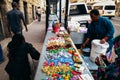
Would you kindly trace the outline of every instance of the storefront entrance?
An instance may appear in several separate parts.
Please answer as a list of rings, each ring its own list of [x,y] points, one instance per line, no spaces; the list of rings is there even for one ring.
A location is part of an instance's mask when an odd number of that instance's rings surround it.
[[[28,15],[27,8],[27,2],[23,2],[24,9],[25,21],[28,25],[29,22],[28,21],[28,17],[27,13]]]

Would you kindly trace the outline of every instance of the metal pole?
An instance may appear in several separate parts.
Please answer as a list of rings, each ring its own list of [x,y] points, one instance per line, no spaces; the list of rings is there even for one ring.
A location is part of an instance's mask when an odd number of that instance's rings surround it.
[[[64,24],[65,28],[66,30],[67,28],[67,22],[68,14],[68,10],[69,0],[66,0],[66,4],[65,15],[65,26]]]
[[[46,31],[47,33],[48,24],[48,20],[49,22],[48,18],[49,20],[50,8],[49,0],[46,0]]]
[[[59,20],[61,24],[61,7],[62,3],[61,5],[62,0],[60,0],[59,7],[59,14],[60,15],[59,18],[60,16]]]

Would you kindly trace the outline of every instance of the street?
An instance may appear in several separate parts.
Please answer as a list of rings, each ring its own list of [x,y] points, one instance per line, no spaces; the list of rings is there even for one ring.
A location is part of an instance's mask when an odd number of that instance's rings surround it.
[[[27,33],[24,29],[23,32],[24,37],[25,35],[25,40],[29,43],[31,43],[40,53],[43,45],[45,34],[45,24],[46,20],[45,19],[45,15],[42,15],[41,21],[39,22],[38,23],[37,19],[31,23],[32,24],[27,25],[28,29],[28,31]],[[12,38],[7,38],[9,39],[5,39],[4,41],[1,41],[2,47],[4,51],[3,50],[4,60],[5,61],[0,64],[0,80],[10,80],[8,78],[8,74],[6,73],[4,69],[5,69],[6,63],[7,65],[8,61],[7,52],[8,54],[7,49],[6,47],[8,43],[11,39]],[[32,72],[33,76],[36,70],[37,64],[38,62],[31,59],[31,57],[29,57],[29,60],[32,68]]]
[[[120,34],[120,17],[113,17],[111,20],[115,28],[115,32],[114,37]]]

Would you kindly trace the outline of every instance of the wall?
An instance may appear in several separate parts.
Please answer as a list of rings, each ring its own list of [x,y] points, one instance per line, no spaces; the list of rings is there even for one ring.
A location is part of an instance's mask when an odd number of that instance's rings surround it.
[[[1,0],[3,1],[0,0],[0,10],[1,8],[0,12],[1,16],[0,20],[2,25],[1,28],[2,26],[2,35],[5,37],[3,38],[7,38],[9,35],[8,26],[6,13],[10,10],[12,9],[11,4],[12,0]],[[27,24],[31,24],[30,23],[34,21],[32,20],[34,20],[36,15],[35,12],[36,11],[35,7],[40,6],[41,2],[41,0],[19,0],[20,9],[23,13],[25,16],[25,12],[23,3],[26,2],[27,4],[26,12],[27,11],[26,15],[28,22],[27,20]],[[32,9],[32,6],[34,6],[34,9]]]

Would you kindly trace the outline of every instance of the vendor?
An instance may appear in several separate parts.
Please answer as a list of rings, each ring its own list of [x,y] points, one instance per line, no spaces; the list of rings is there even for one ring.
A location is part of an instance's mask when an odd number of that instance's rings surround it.
[[[92,21],[91,22],[89,26],[88,25],[88,29],[85,42],[81,45],[81,48],[83,48],[87,46],[91,48],[91,41],[94,39],[100,39],[100,43],[103,44],[106,42],[110,43],[109,44],[109,48],[107,49],[107,53],[111,51],[113,46],[113,39],[114,31],[114,27],[110,20],[108,18],[102,17],[100,15],[98,10],[97,9],[93,9],[92,11],[91,9],[90,16]]]

